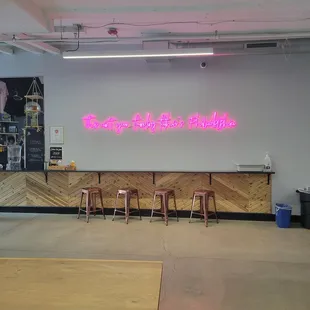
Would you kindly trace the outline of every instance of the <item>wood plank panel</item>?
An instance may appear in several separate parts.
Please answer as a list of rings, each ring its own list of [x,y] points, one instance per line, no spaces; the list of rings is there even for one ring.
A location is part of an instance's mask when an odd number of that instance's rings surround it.
[[[69,195],[68,194],[68,174],[65,172],[55,172],[48,174],[48,182],[46,183],[45,177],[44,173],[40,172],[27,172],[26,180],[27,194],[27,204],[33,206],[68,206]]]
[[[0,206],[23,206],[27,205],[26,196],[26,174],[21,173],[17,172],[16,173],[12,172],[0,172]]]
[[[153,184],[153,174],[146,172],[129,173],[125,172],[115,172],[101,173],[101,181],[99,185],[98,172],[48,172],[48,183],[46,183],[44,172],[0,172],[0,206],[63,206],[75,207],[79,205],[81,188],[94,186],[102,188],[105,208],[113,208],[117,190],[123,188],[135,188],[139,189],[140,203],[142,209],[150,209],[152,205],[153,193],[156,188],[167,188],[174,189],[176,193],[177,205],[178,210],[190,210],[192,193],[196,189],[210,189],[215,191],[219,211],[230,212],[271,213],[271,184],[267,185],[267,175],[247,174],[212,174],[212,182],[210,186],[210,175],[206,173],[155,173],[155,184]],[[134,207],[137,201],[132,200]]]
[[[270,177],[270,185],[267,185],[267,176],[251,175],[249,175],[249,199],[248,210],[246,211],[253,213],[271,213],[272,211],[271,200],[271,183],[272,181]]]
[[[97,187],[98,185],[98,174],[96,173],[73,172],[66,172],[68,180],[68,206],[74,207],[79,206],[80,202],[81,193],[81,189],[87,187]]]
[[[127,188],[134,188],[138,189],[139,193],[140,201],[140,205],[141,209],[151,209],[151,200],[155,186],[152,182],[152,173],[130,173],[120,172],[112,173],[103,173],[101,176],[101,182],[100,186],[103,192],[104,201],[106,207],[114,207],[114,203],[116,195],[118,189]],[[136,201],[132,200],[133,207],[137,206],[136,205]],[[120,200],[120,205],[124,203]]]
[[[247,212],[248,208],[249,198],[249,180],[247,174],[237,175],[239,174],[212,174],[212,186],[209,185],[209,176],[204,178],[204,187],[213,190],[216,194],[216,198],[217,206],[219,211],[228,212]]]
[[[191,199],[193,194],[193,191],[197,189],[201,189],[202,187],[203,174],[199,173],[161,173],[156,175],[156,187],[161,188],[167,188],[175,190],[176,197],[176,201],[178,210],[190,210],[192,201]]]

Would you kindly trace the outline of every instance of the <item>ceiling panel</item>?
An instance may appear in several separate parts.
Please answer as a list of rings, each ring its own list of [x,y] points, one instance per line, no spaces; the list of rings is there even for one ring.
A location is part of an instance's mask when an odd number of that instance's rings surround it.
[[[87,0],[34,0],[32,1],[48,11],[66,11],[90,13],[104,13],[109,11],[122,12],[150,12],[155,10],[159,12],[205,11],[209,12],[226,11],[241,9],[252,9],[266,7],[271,7],[284,8],[289,6],[293,6],[309,10],[309,0],[224,0],[194,0],[190,1],[186,0],[151,0],[147,1],[143,0]]]
[[[154,30],[199,32],[214,31],[259,31],[264,30],[268,31],[281,29],[286,30],[306,29],[310,27],[310,0],[194,0],[190,1],[186,0],[105,0],[54,0],[50,1],[40,0],[32,0],[38,5],[44,8],[47,15],[56,20],[56,24],[59,25],[61,17],[63,25],[69,25],[73,23],[80,23],[91,26],[99,26],[113,22],[128,23],[168,23],[164,25],[150,25],[141,27],[134,30],[136,26],[124,25],[117,26],[123,31],[134,33],[146,30],[150,31]],[[199,21],[198,24],[183,23],[190,21]],[[94,29],[89,32],[94,33]]]
[[[95,41],[92,43],[101,43],[106,40],[115,39],[107,33],[108,27],[117,27],[120,43],[123,39],[136,41],[151,37],[171,34],[175,37],[179,34],[186,42],[186,37],[197,36],[210,39],[210,35],[214,35],[218,39],[228,33],[232,35],[255,33],[278,32],[284,33],[306,31],[310,28],[310,0],[189,0],[94,0],[0,0],[0,33],[16,34],[25,33],[30,37],[40,40],[51,38],[56,38],[60,39],[60,27],[55,30],[59,32],[47,34],[48,30],[42,19],[52,19],[55,26],[68,26],[68,30],[62,37],[68,39],[75,37],[75,24],[81,24],[85,27],[79,38],[100,38],[100,42]],[[41,19],[36,18],[32,12],[41,12]],[[32,11],[25,3],[32,4]]]
[[[29,11],[33,8],[28,7],[30,10],[25,10],[13,1],[5,0],[0,0],[0,33],[18,33],[22,31],[27,32],[46,32],[48,31],[46,22],[45,26],[40,20],[35,18]],[[34,14],[38,14],[37,10]]]

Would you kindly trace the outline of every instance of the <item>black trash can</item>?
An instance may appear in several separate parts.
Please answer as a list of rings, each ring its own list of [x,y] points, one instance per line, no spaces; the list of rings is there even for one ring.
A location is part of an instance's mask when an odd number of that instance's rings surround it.
[[[310,193],[303,192],[299,192],[300,196],[301,210],[301,224],[304,228],[309,229],[310,229]]]

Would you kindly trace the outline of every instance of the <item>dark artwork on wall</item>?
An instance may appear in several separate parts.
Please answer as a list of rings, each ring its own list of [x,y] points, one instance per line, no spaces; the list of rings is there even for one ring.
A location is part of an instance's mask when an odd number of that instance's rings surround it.
[[[0,78],[0,81],[4,82],[6,85],[9,95],[8,94],[6,105],[4,111],[9,114],[13,116],[18,117],[24,116],[24,107],[26,103],[26,99],[24,97],[27,93],[34,78],[30,77],[28,78]],[[44,86],[41,82],[40,78],[37,77],[36,79],[41,91],[44,97]],[[42,111],[44,111],[44,106],[41,106]]]

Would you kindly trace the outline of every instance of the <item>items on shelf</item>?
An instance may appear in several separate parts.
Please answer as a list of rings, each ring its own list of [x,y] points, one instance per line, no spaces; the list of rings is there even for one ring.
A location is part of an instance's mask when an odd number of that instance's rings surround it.
[[[271,171],[271,159],[268,152],[267,151],[265,156],[264,163],[264,171],[269,172],[267,171]]]
[[[7,147],[10,145],[14,145],[18,144],[19,137],[18,130],[18,122],[12,121],[12,116],[7,113],[2,113],[0,117],[1,118],[0,123],[0,164],[6,164],[7,162],[7,158],[6,154],[7,152]]]
[[[71,161],[69,165],[62,165],[62,162],[59,160],[50,160],[48,167],[48,170],[66,170],[75,171],[76,169],[76,165],[75,161]]]
[[[15,171],[21,170],[21,155],[22,147],[18,145],[10,145],[7,147],[8,153],[7,157],[8,159],[8,163],[6,169],[6,170]]]
[[[11,114],[10,116],[8,113],[4,112],[5,113],[1,113],[0,116],[0,121],[7,122],[11,122],[12,120]]]
[[[239,172],[262,172],[264,168],[264,165],[262,164],[243,164],[235,163],[234,161],[235,167],[236,165],[236,170]]]

